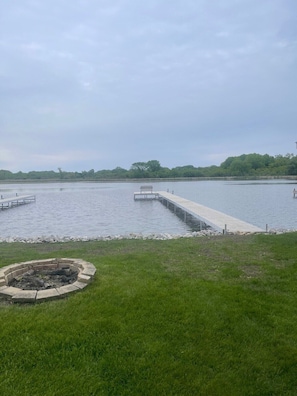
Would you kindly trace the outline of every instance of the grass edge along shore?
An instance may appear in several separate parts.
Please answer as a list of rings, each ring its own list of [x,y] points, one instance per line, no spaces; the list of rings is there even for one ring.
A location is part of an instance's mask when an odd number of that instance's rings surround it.
[[[168,240],[143,240],[139,239],[56,243],[0,243],[0,267],[17,262],[55,257],[81,258],[94,264],[98,270],[93,283],[84,290],[67,298],[33,305],[10,304],[0,300],[0,332],[1,336],[0,361],[0,394],[13,396],[40,395],[56,396],[95,395],[296,395],[297,383],[297,266],[296,262],[297,244],[297,232],[276,235],[230,235]]]

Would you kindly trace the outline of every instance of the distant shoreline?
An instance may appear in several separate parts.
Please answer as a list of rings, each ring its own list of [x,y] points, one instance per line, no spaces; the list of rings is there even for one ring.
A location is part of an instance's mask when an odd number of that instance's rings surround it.
[[[273,180],[281,180],[283,179],[288,180],[297,181],[297,175],[288,175],[286,176],[247,176],[243,177],[235,176],[213,177],[187,177],[165,178],[152,178],[110,179],[95,179],[87,178],[82,180],[72,179],[74,180],[68,179],[28,179],[18,180],[10,179],[0,180],[0,184],[12,184],[31,183],[35,184],[42,183],[82,183],[86,182],[103,183],[142,183],[161,182],[176,181],[174,182],[183,181],[204,181],[211,180],[209,181],[232,180]]]

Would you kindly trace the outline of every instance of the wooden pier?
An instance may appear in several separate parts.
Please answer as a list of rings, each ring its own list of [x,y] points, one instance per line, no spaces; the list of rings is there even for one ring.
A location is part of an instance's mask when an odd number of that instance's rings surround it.
[[[37,201],[35,195],[17,195],[17,193],[15,197],[5,198],[1,195],[0,204],[0,210],[2,210],[23,205]]]
[[[170,193],[161,191],[162,192],[158,192],[158,198],[165,206],[169,207],[171,206],[175,211],[177,207],[178,208],[184,211],[185,216],[185,220],[187,215],[188,214],[197,218],[201,221],[208,225],[212,228],[220,232],[225,233],[258,233],[265,232],[265,230],[251,224],[218,211],[199,204],[175,195]]]

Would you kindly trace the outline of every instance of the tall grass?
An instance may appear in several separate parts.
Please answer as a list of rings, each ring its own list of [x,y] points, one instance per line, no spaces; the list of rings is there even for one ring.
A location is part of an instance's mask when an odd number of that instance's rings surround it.
[[[82,258],[96,265],[97,273],[94,282],[84,290],[65,299],[41,303],[36,305],[13,305],[0,302],[0,394],[5,396],[28,395],[68,396],[81,395],[297,395],[297,233],[274,236],[261,235],[240,237],[230,236],[160,241],[137,241],[82,242],[59,244],[0,244],[0,266],[31,259],[55,257]]]

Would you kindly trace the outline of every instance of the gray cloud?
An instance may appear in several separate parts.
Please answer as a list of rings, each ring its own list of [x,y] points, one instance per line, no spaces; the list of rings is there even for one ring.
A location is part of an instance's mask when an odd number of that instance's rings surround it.
[[[0,20],[0,131],[1,135],[0,168],[14,170],[50,169],[62,166],[70,170],[113,168],[120,166],[128,168],[133,162],[158,159],[162,165],[171,167],[187,164],[205,166],[222,162],[227,156],[253,152],[275,155],[294,151],[294,133],[297,117],[294,107],[296,92],[297,25],[295,18],[297,7],[293,0],[243,0],[222,0],[217,2],[184,0],[139,2],[135,0],[95,1],[35,0],[16,0],[2,5]]]

